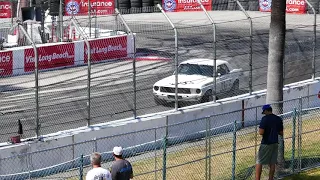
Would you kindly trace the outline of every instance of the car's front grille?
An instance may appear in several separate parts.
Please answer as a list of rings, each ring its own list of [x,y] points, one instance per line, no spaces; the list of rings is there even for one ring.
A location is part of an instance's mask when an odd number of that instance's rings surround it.
[[[167,87],[161,87],[160,90],[160,92],[171,93],[175,93],[175,88]],[[178,88],[178,93],[183,94],[191,94],[191,92],[189,88]]]

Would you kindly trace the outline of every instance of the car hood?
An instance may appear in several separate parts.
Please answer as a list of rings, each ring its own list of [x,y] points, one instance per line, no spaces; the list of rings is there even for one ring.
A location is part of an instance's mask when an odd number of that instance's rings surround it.
[[[213,80],[213,78],[199,75],[178,75],[178,87],[183,88],[199,88],[208,83],[212,82]],[[156,86],[175,87],[175,75],[171,75],[171,76],[165,78],[155,83],[155,87]]]

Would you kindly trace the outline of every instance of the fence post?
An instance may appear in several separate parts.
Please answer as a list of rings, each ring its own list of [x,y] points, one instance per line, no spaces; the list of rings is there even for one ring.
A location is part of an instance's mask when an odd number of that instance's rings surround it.
[[[83,180],[83,155],[81,155],[80,160],[79,174],[80,178],[78,179]]]
[[[197,1],[201,8],[205,13],[205,14],[211,23],[213,27],[213,51],[214,59],[213,66],[214,70],[213,73],[214,73],[213,75],[214,81],[212,93],[213,101],[216,102],[216,94],[217,96],[216,89],[216,82],[217,74],[216,70],[217,70],[216,62],[217,58],[216,47],[216,25],[211,17],[203,5],[200,0],[197,0]]]
[[[87,126],[90,126],[91,112],[91,49],[90,44],[88,40],[88,37],[83,34],[83,33],[75,21],[74,18],[71,18],[71,22],[75,27],[80,34],[84,41],[87,47],[87,60],[88,64],[87,75],[87,114],[88,112],[87,121]]]
[[[301,158],[302,142],[302,136],[301,138],[302,134],[302,97],[299,97],[299,106],[298,123],[298,172],[300,172],[302,168],[301,166],[302,164],[301,165],[302,161]]]
[[[179,66],[178,61],[178,35],[176,27],[174,25],[170,19],[164,11],[161,5],[159,4],[157,4],[157,6],[161,12],[165,17],[170,24],[174,31],[175,43],[175,110],[179,109],[178,108],[178,64]]]
[[[134,118],[135,120],[137,115],[136,111],[137,107],[136,109],[136,45],[135,36],[128,25],[125,20],[122,16],[117,8],[115,8],[116,16],[117,17],[118,15],[120,19],[124,25],[126,29],[131,36],[133,44],[133,76],[133,92],[134,90],[133,101],[134,105],[133,106],[133,112]]]
[[[167,149],[168,137],[168,116],[166,116],[165,136],[163,139],[163,163],[162,172],[163,176],[162,174],[163,178],[161,179],[166,180],[166,164],[167,158],[166,160],[167,156],[167,151],[166,147]]]
[[[206,146],[205,144],[206,151],[205,160],[205,179],[208,180],[208,168],[209,170],[208,163],[209,165],[208,160],[208,151],[210,142],[208,142],[208,139],[210,135],[209,134],[209,128],[210,130],[209,125],[209,118],[206,118],[206,127],[205,142]]]
[[[253,53],[253,44],[252,46],[253,40],[253,34],[252,36],[253,25],[251,17],[249,15],[245,10],[242,5],[239,1],[240,0],[236,0],[236,2],[240,8],[243,13],[244,13],[248,20],[250,24],[250,30],[249,28],[250,34],[250,45],[249,62],[249,69],[250,67],[249,76],[249,94],[251,95],[253,90],[252,86],[253,80],[253,71],[252,73],[253,69],[252,65],[253,61],[252,63]]]
[[[154,173],[155,177],[153,178],[157,180],[157,128],[153,129],[155,130],[154,135],[154,143],[155,147],[154,145],[154,150],[155,160],[154,158],[155,162],[155,167],[154,165],[155,171],[155,175]]]
[[[257,140],[258,142],[257,137],[258,139],[258,125],[259,127],[258,120],[258,107],[255,107],[255,120],[256,118],[255,127],[255,162],[256,164],[257,156],[257,145],[258,147],[257,143],[258,144]]]
[[[38,57],[38,53],[36,45],[31,38],[24,28],[20,20],[17,20],[17,25],[18,27],[26,37],[29,42],[30,42],[32,46],[34,51],[34,55],[35,61],[34,60],[35,65],[34,69],[35,73],[35,93],[36,111],[36,117],[35,121],[36,129],[35,128],[36,134],[36,138],[38,139],[40,135],[40,131],[39,116],[39,82],[38,67],[39,61]],[[14,30],[14,27],[13,28]]]
[[[296,108],[294,108],[293,112],[292,131],[292,149],[291,162],[291,166],[292,174],[294,174],[294,170],[295,158],[295,145],[296,137],[295,139],[296,133],[295,135],[296,131]]]
[[[62,0],[60,0],[59,11],[59,24],[60,38],[60,42],[63,42],[64,33],[63,28],[63,5],[64,1]]]
[[[317,15],[315,10],[314,8],[308,0],[305,0],[308,5],[309,6],[310,6],[312,10],[314,15],[313,30],[314,35],[313,40],[313,54],[312,69],[312,77],[313,81],[315,79],[316,69],[316,64],[315,66],[316,60],[315,62],[316,56],[316,28],[317,24],[316,23],[316,19]]]
[[[232,161],[232,180],[233,180],[237,179],[235,178],[236,162],[236,140],[237,136],[236,138],[237,134],[237,122],[235,119],[233,126],[234,124],[233,129],[233,146]]]

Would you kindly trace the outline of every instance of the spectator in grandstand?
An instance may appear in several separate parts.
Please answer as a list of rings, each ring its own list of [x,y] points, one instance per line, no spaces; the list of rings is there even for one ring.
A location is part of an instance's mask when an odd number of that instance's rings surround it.
[[[115,161],[112,165],[111,170],[112,180],[129,180],[133,178],[133,170],[131,165],[130,162],[129,162],[122,157],[123,151],[122,147],[119,147],[117,146],[113,148],[113,156],[115,157]]]
[[[93,168],[88,172],[86,176],[86,180],[112,180],[110,171],[105,169],[101,167],[101,154],[96,152],[92,154],[90,158]]]
[[[262,135],[262,139],[258,154],[256,165],[256,180],[260,180],[261,177],[262,165],[269,165],[270,168],[269,173],[269,180],[273,180],[275,171],[275,167],[277,163],[278,149],[278,135],[284,136],[283,135],[283,119],[278,116],[272,113],[272,108],[269,104],[262,106],[262,114],[266,115],[261,119],[261,120],[259,128],[259,134]]]

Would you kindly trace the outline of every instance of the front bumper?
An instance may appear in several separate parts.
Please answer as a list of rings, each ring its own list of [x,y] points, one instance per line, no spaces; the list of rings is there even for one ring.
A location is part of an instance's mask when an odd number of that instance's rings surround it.
[[[201,100],[202,96],[202,94],[178,94],[178,101],[186,101],[193,102]],[[175,94],[173,93],[156,92],[153,92],[155,98],[169,102],[174,102],[175,100]]]

